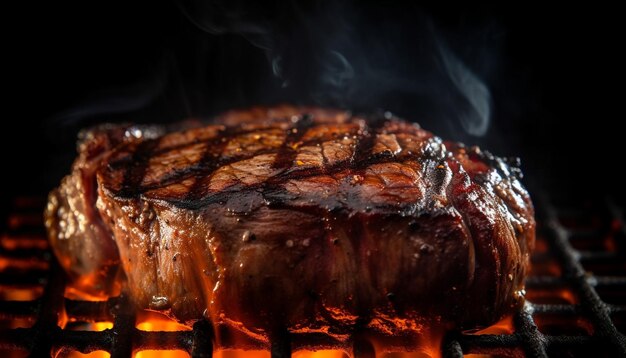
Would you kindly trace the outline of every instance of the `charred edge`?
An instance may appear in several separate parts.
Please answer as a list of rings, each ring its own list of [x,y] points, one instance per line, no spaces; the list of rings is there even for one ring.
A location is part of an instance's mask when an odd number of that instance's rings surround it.
[[[475,151],[471,152],[471,154],[498,171],[499,174],[508,179],[523,179],[523,174],[521,170],[521,159],[518,157],[511,157],[505,158],[499,157],[495,155],[488,151],[480,150],[482,151]]]
[[[292,147],[297,144],[307,131],[314,123],[312,115],[308,114],[302,114],[298,119],[294,126],[290,129],[288,134],[278,152],[272,165],[273,169],[287,169],[291,166],[298,152]]]
[[[131,197],[136,195],[140,190],[140,186],[144,179],[149,165],[149,158],[152,157],[154,150],[158,147],[160,140],[159,138],[153,139],[146,140],[138,144],[137,148],[133,154],[131,163],[128,165],[124,173],[123,179],[119,194],[122,197]]]
[[[453,158],[449,158],[448,164],[451,168],[453,177],[446,190],[446,196],[450,198],[455,198],[451,202],[452,208],[461,215],[462,223],[474,248],[475,261],[472,284],[468,287],[468,292],[473,292],[474,296],[490,297],[487,299],[483,299],[484,302],[497,302],[496,297],[497,293],[494,287],[486,288],[480,285],[484,282],[497,282],[499,274],[498,272],[499,264],[490,258],[488,250],[481,250],[480,248],[489,246],[481,245],[481,241],[485,241],[485,234],[481,233],[481,229],[474,224],[472,218],[473,214],[467,210],[468,206],[464,205],[462,200],[466,199],[469,204],[473,201],[467,195],[477,188],[483,189],[481,185],[471,180],[468,185],[460,184],[459,183],[467,173],[461,171],[462,166],[460,162]],[[493,307],[488,305],[482,308],[485,317],[493,317]],[[489,278],[485,278],[480,273],[486,273]],[[458,311],[463,316],[468,312]],[[466,321],[465,317],[462,321]]]

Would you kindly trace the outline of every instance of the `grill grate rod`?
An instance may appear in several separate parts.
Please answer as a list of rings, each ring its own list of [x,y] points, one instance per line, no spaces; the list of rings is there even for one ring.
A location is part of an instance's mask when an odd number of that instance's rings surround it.
[[[626,357],[626,340],[623,335],[618,332],[610,317],[610,309],[601,299],[590,283],[590,281],[580,261],[580,255],[574,249],[569,242],[569,233],[559,223],[556,212],[549,206],[544,206],[545,210],[544,217],[548,227],[549,238],[555,254],[559,257],[564,268],[563,276],[577,292],[578,296],[581,301],[580,309],[584,312],[591,318],[595,328],[594,335],[609,344],[610,348],[619,356]]]

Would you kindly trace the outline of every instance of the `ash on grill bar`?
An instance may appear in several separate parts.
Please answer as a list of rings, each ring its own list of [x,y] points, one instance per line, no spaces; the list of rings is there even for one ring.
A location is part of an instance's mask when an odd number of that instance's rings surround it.
[[[537,247],[532,257],[533,267],[527,282],[527,302],[524,309],[511,318],[481,331],[450,333],[432,352],[377,354],[374,347],[365,340],[353,337],[351,351],[302,351],[304,343],[291,340],[288,333],[272,338],[271,352],[213,351],[211,326],[202,320],[189,328],[156,313],[133,311],[124,296],[110,298],[105,301],[82,301],[70,299],[71,293],[66,288],[61,270],[50,252],[41,220],[41,213],[45,202],[43,197],[16,197],[2,204],[3,214],[0,241],[0,357],[7,357],[205,357],[295,357],[338,358],[347,356],[364,357],[460,357],[471,354],[512,357],[547,357],[626,356],[626,259],[626,228],[623,211],[610,203],[591,202],[586,205],[555,205],[545,200],[538,203],[538,228]]]

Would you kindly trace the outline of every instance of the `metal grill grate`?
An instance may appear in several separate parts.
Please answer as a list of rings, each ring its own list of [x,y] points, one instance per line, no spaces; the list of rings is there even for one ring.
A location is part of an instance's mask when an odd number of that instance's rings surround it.
[[[511,325],[494,326],[481,332],[451,334],[443,341],[442,352],[444,357],[462,357],[468,354],[481,354],[510,357],[547,357],[626,356],[626,228],[623,213],[619,208],[606,205],[561,209],[542,204],[538,214],[539,220],[537,249],[532,258],[533,270],[527,282],[527,302],[523,310],[514,316]],[[142,350],[181,350],[193,357],[212,357],[211,326],[205,322],[196,323],[192,330],[155,332],[137,329],[135,314],[122,296],[103,301],[80,301],[64,298],[65,284],[59,266],[50,254],[41,220],[43,200],[36,198],[19,198],[0,208],[5,211],[0,234],[0,357],[67,355],[73,352],[107,351],[112,358],[129,357]],[[272,339],[272,357],[289,357],[292,349],[298,350],[298,343],[290,341],[289,334]],[[113,322],[103,330],[75,330],[78,322]],[[355,346],[354,355],[369,357],[372,353]]]

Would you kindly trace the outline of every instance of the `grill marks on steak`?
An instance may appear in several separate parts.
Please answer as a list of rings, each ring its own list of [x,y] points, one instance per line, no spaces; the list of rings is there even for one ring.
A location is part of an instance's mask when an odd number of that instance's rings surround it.
[[[262,190],[277,200],[281,195],[272,195],[283,186],[304,185],[319,176],[345,180],[351,175],[348,181],[353,185],[372,175],[381,175],[382,180],[365,182],[366,186],[377,186],[379,190],[391,193],[400,190],[401,184],[392,181],[419,169],[418,158],[445,159],[440,140],[411,124],[390,122],[381,115],[370,122],[362,118],[354,119],[345,113],[336,113],[337,117],[322,117],[317,119],[305,113],[265,119],[265,125],[254,124],[252,129],[248,129],[245,123],[228,126],[217,125],[202,129],[204,133],[212,132],[201,140],[187,134],[172,133],[178,137],[185,137],[188,141],[172,140],[166,136],[137,143],[129,143],[114,154],[106,171],[102,173],[103,186],[116,196],[128,198],[141,194],[147,198],[171,201],[179,206],[191,208],[220,200],[234,191],[244,188]],[[385,177],[387,163],[393,166],[387,171],[392,177]],[[395,169],[400,170],[399,175],[392,175]]]
[[[64,230],[63,222],[83,214],[80,207],[67,216],[67,201],[76,196],[99,211],[88,218],[107,232],[82,231],[83,239],[94,247],[113,236],[116,248],[103,250],[81,273],[100,270],[105,262],[119,262],[126,276],[128,289],[138,307],[163,310],[183,321],[207,317],[217,326],[231,326],[262,342],[278,326],[297,332],[321,332],[338,337],[358,326],[391,335],[408,328],[406,322],[422,327],[438,324],[453,328],[490,324],[522,303],[523,283],[535,237],[532,202],[508,164],[477,149],[443,141],[415,125],[390,116],[357,117],[344,112],[309,108],[278,107],[229,112],[206,125],[149,137],[120,136],[120,129],[98,132],[115,145],[99,146],[103,155],[96,158],[81,154],[72,173],[52,195],[47,213],[49,233],[61,261],[85,260],[93,250],[81,251],[79,244],[67,245],[53,237]],[[83,195],[75,180],[85,165],[95,168],[83,179],[97,189],[97,195]],[[79,276],[71,264],[63,267]],[[80,242],[81,237],[74,235],[69,242]],[[96,278],[107,283],[112,276]]]

